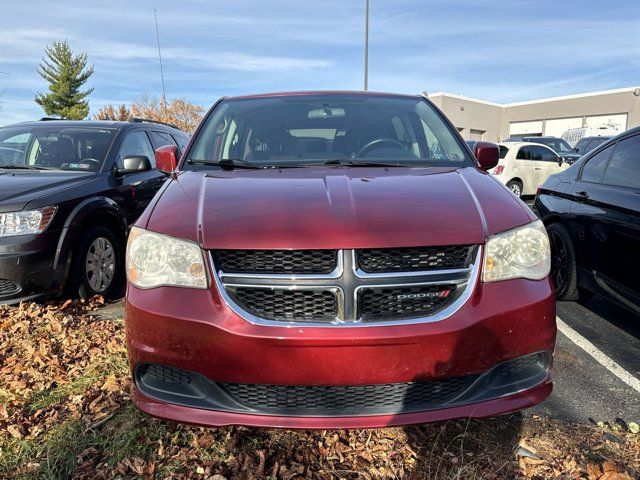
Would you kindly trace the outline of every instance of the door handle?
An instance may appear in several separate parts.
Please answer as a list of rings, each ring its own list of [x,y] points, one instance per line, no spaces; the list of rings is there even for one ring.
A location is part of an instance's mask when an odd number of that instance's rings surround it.
[[[580,192],[575,192],[576,198],[577,196],[577,201],[582,202],[583,202],[589,199],[589,197],[588,192],[584,191],[578,191]]]
[[[542,169],[539,167],[536,167],[533,169],[538,171]]]

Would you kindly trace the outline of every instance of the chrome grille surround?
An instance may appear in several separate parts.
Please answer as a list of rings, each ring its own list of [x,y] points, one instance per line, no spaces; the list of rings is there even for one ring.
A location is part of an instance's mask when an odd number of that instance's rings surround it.
[[[216,268],[211,251],[209,255],[215,283],[218,291],[225,302],[235,313],[250,323],[263,326],[292,327],[306,326],[323,327],[371,327],[401,325],[437,322],[448,318],[462,307],[470,297],[478,281],[482,255],[482,246],[473,246],[473,260],[467,268],[420,271],[412,271],[381,273],[367,273],[357,267],[356,250],[337,250],[337,267],[329,274],[249,274],[227,273]],[[281,290],[317,290],[334,292],[338,302],[337,315],[329,321],[315,322],[274,320],[257,316],[244,309],[233,300],[232,296],[234,289],[248,287]],[[431,315],[401,319],[377,320],[365,321],[358,311],[358,301],[360,292],[364,289],[373,289],[427,286],[428,285],[441,285],[445,287],[455,287],[453,299],[445,307]]]

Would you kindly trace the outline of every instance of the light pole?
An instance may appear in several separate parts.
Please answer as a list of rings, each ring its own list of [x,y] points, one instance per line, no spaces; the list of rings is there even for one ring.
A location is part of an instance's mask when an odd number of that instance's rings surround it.
[[[159,59],[163,94],[162,97],[162,104],[164,109],[166,109],[166,95],[164,78],[162,60],[160,45],[159,32],[157,18],[157,12],[155,8],[154,10],[155,23],[156,31],[157,43]]]
[[[367,91],[368,89],[368,48],[369,26],[369,0],[365,0],[366,3],[365,8],[365,31],[364,66],[364,90]]]

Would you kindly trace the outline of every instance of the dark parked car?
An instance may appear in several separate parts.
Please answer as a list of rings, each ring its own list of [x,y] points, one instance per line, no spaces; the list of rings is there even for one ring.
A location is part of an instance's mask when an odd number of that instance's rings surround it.
[[[550,367],[556,331],[548,238],[542,222],[502,184],[485,171],[498,164],[498,145],[478,141],[473,156],[454,127],[428,99],[418,96],[353,92],[309,92],[259,95],[221,99],[206,116],[170,180],[131,230],[127,250],[127,345],[134,387],[131,398],[141,410],[159,417],[203,425],[239,424],[294,428],[346,428],[386,426],[464,417],[484,417],[526,408],[542,401],[551,391]],[[159,168],[174,170],[176,163],[172,146],[157,150]]]
[[[593,136],[591,137],[585,137],[578,141],[574,147],[574,151],[580,155],[583,155],[589,152],[605,142],[612,138],[612,136]]]
[[[466,143],[472,152],[475,150],[475,147],[478,142],[479,141],[473,140],[465,140]]]
[[[548,146],[556,152],[563,162],[568,164],[572,164],[582,156],[575,152],[565,140],[557,137],[527,136],[513,136],[503,142],[526,142],[542,144]]]
[[[84,297],[96,294],[109,295],[117,285],[123,273],[125,237],[129,229],[168,177],[155,168],[154,148],[172,144],[179,150],[186,146],[189,136],[175,128],[162,124],[138,120],[129,122],[45,120],[18,124],[0,128],[0,303],[11,303],[62,292],[66,285],[70,294],[79,294]]]
[[[563,300],[577,300],[580,291],[595,292],[602,294],[640,313],[640,282],[637,277],[640,270],[640,128],[635,128],[606,142],[566,170],[549,178],[541,187],[535,201],[535,207],[547,227],[552,247],[552,277],[556,287],[557,298]]]

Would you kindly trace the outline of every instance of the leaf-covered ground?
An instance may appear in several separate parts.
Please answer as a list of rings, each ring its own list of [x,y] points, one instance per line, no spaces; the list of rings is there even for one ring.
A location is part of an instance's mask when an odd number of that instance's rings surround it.
[[[0,306],[0,478],[84,478],[88,479],[127,478],[196,478],[221,480],[225,478],[320,478],[325,479],[354,478],[488,478],[546,478],[631,479],[640,477],[640,436],[625,425],[574,425],[546,419],[517,415],[484,420],[458,420],[413,427],[370,430],[301,431],[233,428],[206,429],[159,421],[138,412],[130,403],[123,320],[101,319],[97,313],[102,300],[96,299],[88,303],[66,302],[61,305],[25,304],[19,307]]]

